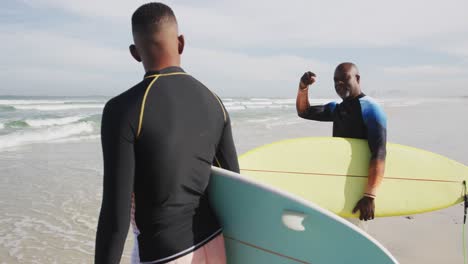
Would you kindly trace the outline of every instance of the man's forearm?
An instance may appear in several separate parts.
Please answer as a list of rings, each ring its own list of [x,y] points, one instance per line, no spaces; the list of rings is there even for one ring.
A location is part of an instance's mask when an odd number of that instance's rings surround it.
[[[95,264],[120,263],[120,261],[129,227],[129,217],[115,216],[120,214],[119,213],[101,209],[96,235],[95,250]]]
[[[377,191],[383,179],[385,170],[385,160],[378,159],[374,159],[370,161],[369,167],[369,171],[368,180],[364,193],[365,196],[373,197],[375,198],[377,194]]]
[[[308,87],[307,87],[304,89],[303,89],[300,84],[299,87],[296,102],[296,109],[298,114],[304,113],[310,106],[310,104],[308,98]]]

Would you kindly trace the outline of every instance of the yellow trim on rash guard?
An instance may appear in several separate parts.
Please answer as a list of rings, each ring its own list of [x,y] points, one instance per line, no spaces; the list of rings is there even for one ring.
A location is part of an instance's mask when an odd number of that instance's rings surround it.
[[[142,126],[144,111],[146,100],[148,94],[151,88],[158,78],[162,76],[181,75],[187,75],[187,73],[183,72],[177,72],[173,73],[159,74],[152,75],[145,77],[145,79],[150,78],[154,78],[150,83],[147,88],[144,95],[141,107],[140,115],[139,119],[139,123],[137,133],[137,139],[140,135]]]
[[[215,155],[215,160],[217,163],[219,168],[222,168],[222,166],[220,162],[219,161]]]
[[[223,112],[224,118],[224,123],[228,122],[227,121],[227,117],[226,112],[220,100],[217,95],[210,90],[209,90],[214,96],[217,100]]]
[[[141,107],[140,115],[139,119],[139,123],[137,132],[137,136],[136,137],[138,138],[141,132],[142,123],[143,119],[145,104],[147,96],[148,93],[152,86],[159,77],[160,76],[155,76],[155,78],[151,81],[146,90],[144,95]]]
[[[188,73],[182,72],[176,72],[172,73],[158,74],[152,75],[145,77],[145,79],[148,78],[163,76],[179,75],[188,75]]]

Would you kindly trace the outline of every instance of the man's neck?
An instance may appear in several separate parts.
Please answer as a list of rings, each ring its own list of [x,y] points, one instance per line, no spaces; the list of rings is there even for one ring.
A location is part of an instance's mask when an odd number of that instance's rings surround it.
[[[364,94],[361,92],[357,93],[359,94],[354,94],[349,96],[345,98],[342,98],[343,101],[347,101],[354,100],[361,97]]]
[[[358,98],[362,93],[362,92],[360,89],[353,92],[353,94],[348,98],[353,99]]]
[[[180,59],[169,59],[167,60],[163,60],[155,61],[149,65],[148,65],[144,67],[146,72],[151,71],[158,71],[165,68],[170,67],[177,66],[175,67],[180,67]]]

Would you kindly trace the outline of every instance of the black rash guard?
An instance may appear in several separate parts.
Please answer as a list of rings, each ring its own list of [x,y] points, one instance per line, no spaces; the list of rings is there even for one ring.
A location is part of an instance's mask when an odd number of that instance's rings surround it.
[[[370,97],[362,93],[355,98],[343,100],[341,103],[331,102],[325,105],[311,106],[304,112],[299,114],[300,117],[307,119],[319,121],[333,121],[333,137],[341,137],[363,139],[367,138],[371,154],[371,160],[377,159],[381,160],[385,160],[386,156],[387,126],[386,116],[381,106]]]
[[[103,197],[96,238],[95,263],[119,263],[131,219],[136,234],[140,261],[147,263],[166,263],[193,251],[207,243],[221,233],[221,228],[208,202],[206,190],[210,176],[211,164],[239,173],[237,155],[233,141],[229,116],[220,99],[201,83],[178,67],[170,67],[156,72],[148,72],[142,82],[106,103],[103,113],[101,135],[104,163],[104,182]]]

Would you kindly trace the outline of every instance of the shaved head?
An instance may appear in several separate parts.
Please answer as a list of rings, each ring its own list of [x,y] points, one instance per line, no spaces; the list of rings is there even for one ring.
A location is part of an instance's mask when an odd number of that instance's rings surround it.
[[[357,97],[361,94],[360,81],[360,76],[359,71],[357,67],[354,63],[349,62],[345,62],[340,64],[336,67],[334,75],[335,89],[337,93],[343,100],[345,99]]]
[[[354,63],[348,62],[343,62],[336,67],[335,72],[350,72],[351,74],[355,74],[359,75],[359,71],[357,67]]]

